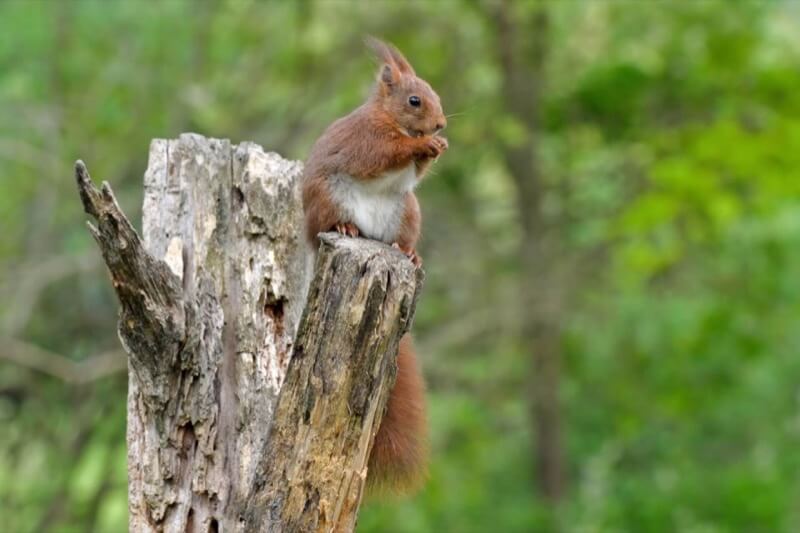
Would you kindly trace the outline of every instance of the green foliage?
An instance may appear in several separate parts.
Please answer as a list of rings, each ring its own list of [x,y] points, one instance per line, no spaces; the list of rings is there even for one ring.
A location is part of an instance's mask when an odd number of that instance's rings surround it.
[[[16,337],[77,360],[116,346],[114,299],[87,232],[71,180],[71,163],[82,156],[98,178],[112,181],[125,210],[137,218],[148,141],[190,130],[212,136],[254,140],[289,157],[302,158],[324,126],[362,101],[375,73],[360,39],[369,32],[394,41],[439,92],[450,118],[447,133],[451,148],[419,191],[426,221],[422,249],[428,278],[415,325],[430,390],[432,465],[427,489],[409,501],[369,501],[361,511],[360,532],[605,531],[800,531],[800,359],[800,77],[800,12],[794,2],[543,2],[550,21],[539,132],[506,109],[492,2],[308,2],[120,2],[0,2],[0,337]],[[85,386],[70,385],[3,360],[0,367],[0,507],[4,531],[120,531],[126,528],[125,375],[118,374]],[[519,340],[518,285],[536,281],[519,267],[520,205],[503,157],[506,150],[536,145],[546,194],[542,208],[558,239],[554,262],[581,274],[564,282],[575,296],[564,316],[562,402],[569,484],[565,500],[555,507],[536,496],[529,351]],[[537,3],[513,3],[520,21]]]

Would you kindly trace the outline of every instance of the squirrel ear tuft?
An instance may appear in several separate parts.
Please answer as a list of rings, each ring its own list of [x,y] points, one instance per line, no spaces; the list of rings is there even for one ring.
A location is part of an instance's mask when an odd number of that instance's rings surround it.
[[[395,47],[376,38],[371,36],[366,36],[365,42],[369,48],[371,48],[378,58],[387,64],[397,69],[400,74],[407,74],[412,76],[416,76],[414,69],[399,50]]]

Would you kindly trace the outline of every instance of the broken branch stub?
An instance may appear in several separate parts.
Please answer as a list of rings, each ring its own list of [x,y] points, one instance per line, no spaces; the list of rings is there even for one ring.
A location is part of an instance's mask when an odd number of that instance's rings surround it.
[[[365,484],[368,460],[373,438],[379,426],[396,373],[396,355],[399,340],[410,326],[423,274],[400,252],[377,242],[324,233],[315,272],[286,381],[281,392],[265,452],[260,460],[256,484],[265,488],[247,502],[246,529],[253,530],[259,524],[267,523],[269,531],[344,531],[353,530]]]
[[[171,368],[185,334],[184,313],[180,281],[163,262],[155,259],[144,250],[141,239],[121,210],[108,183],[104,182],[100,190],[95,187],[83,162],[77,161],[75,167],[77,184],[85,212],[95,217],[96,225],[87,224],[102,253],[111,275],[111,281],[120,303],[119,336],[127,352],[134,361],[133,368],[140,372],[142,391],[148,403],[164,402],[169,394]]]

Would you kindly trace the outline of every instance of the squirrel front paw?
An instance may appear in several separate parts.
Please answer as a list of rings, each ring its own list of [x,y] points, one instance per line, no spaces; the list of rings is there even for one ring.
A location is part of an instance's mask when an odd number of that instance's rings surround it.
[[[438,135],[424,138],[423,154],[422,155],[427,158],[434,159],[438,158],[442,153],[448,149],[449,145],[447,139]]]
[[[417,254],[415,249],[406,249],[402,247],[396,242],[392,243],[392,247],[399,250],[407,256],[412,262],[416,268],[420,268],[422,265],[422,258]]]
[[[432,138],[439,143],[439,154],[443,153],[449,148],[449,144],[446,138],[442,136],[437,135]]]
[[[361,234],[358,228],[355,224],[348,222],[340,222],[336,223],[333,229],[340,234],[352,237],[357,237]]]

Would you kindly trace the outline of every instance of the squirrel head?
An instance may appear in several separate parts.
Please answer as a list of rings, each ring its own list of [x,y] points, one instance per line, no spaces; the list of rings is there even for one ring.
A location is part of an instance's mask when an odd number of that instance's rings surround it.
[[[435,134],[446,126],[447,121],[442,109],[439,97],[427,82],[418,77],[410,64],[398,49],[391,45],[369,36],[365,41],[382,62],[377,77],[377,82],[374,99],[394,120],[402,133],[409,136],[416,137]]]

